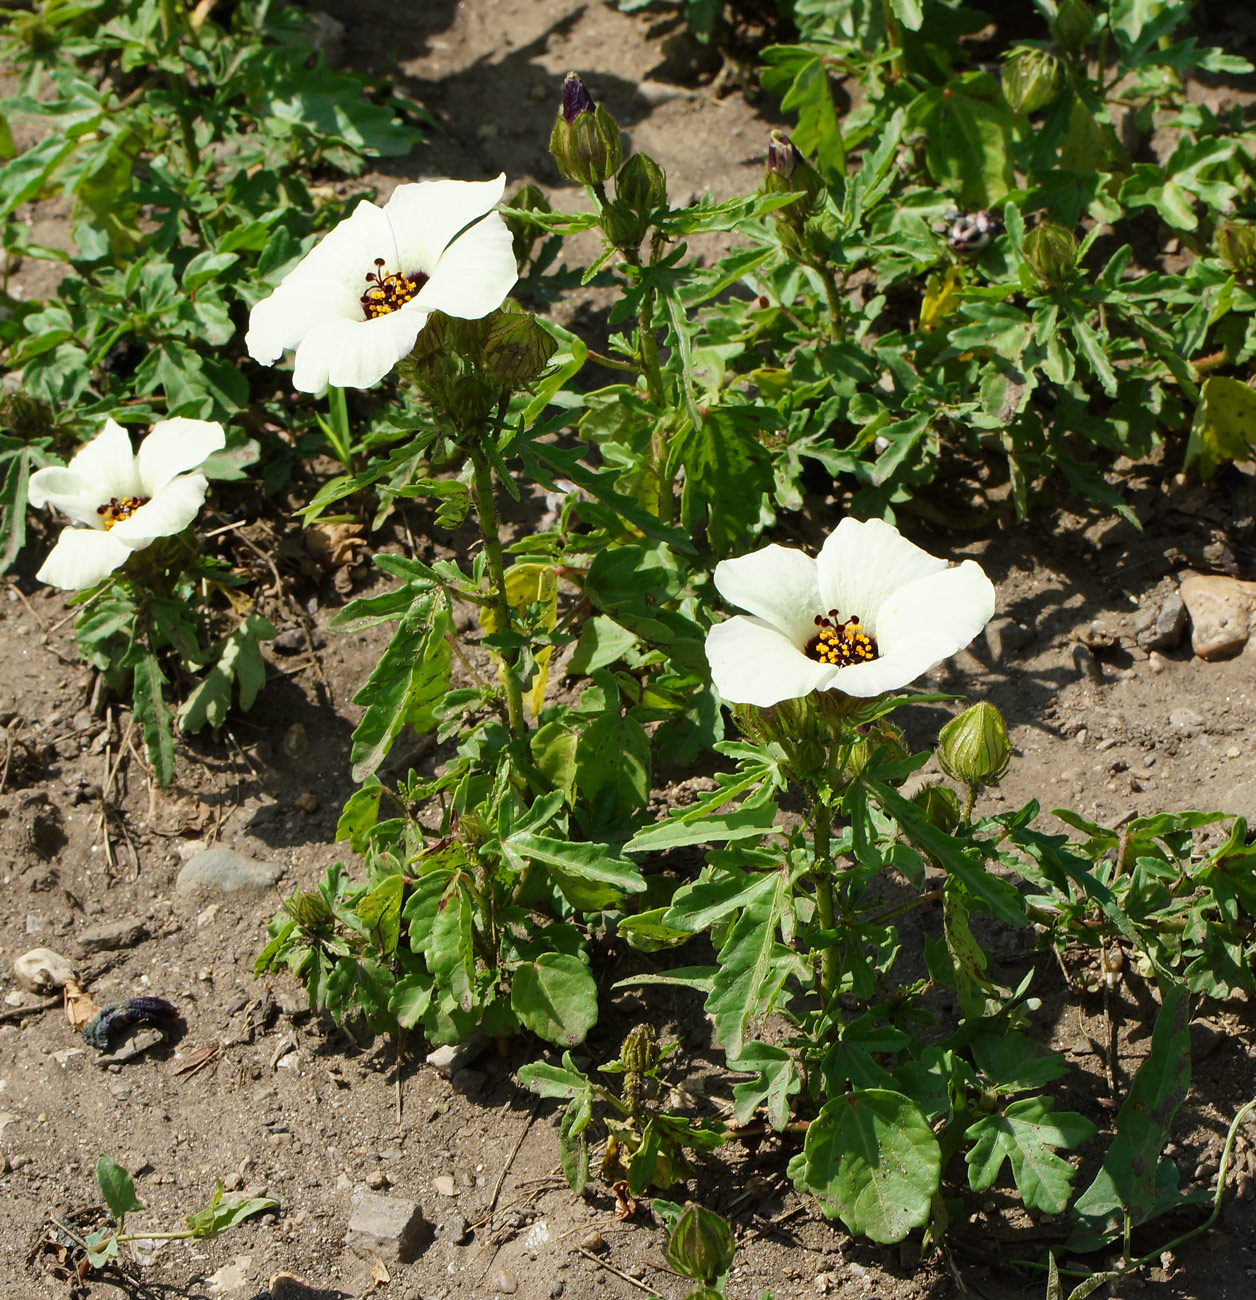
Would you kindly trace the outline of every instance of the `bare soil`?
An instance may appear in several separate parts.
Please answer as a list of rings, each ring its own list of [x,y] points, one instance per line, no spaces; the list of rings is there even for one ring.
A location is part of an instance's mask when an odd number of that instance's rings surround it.
[[[71,1284],[48,1241],[53,1211],[88,1231],[100,1221],[93,1172],[101,1151],[135,1172],[145,1228],[175,1228],[223,1178],[231,1195],[273,1195],[280,1207],[211,1243],[172,1243],[151,1254],[133,1294],[265,1300],[271,1275],[287,1269],[310,1287],[273,1294],[451,1300],[516,1293],[521,1299],[683,1297],[689,1288],[662,1267],[663,1233],[646,1209],[624,1222],[604,1186],[577,1200],[557,1175],[555,1115],[513,1080],[536,1046],[521,1042],[508,1058],[484,1048],[446,1079],[412,1042],[399,1070],[392,1043],[311,1018],[295,982],[251,977],[264,926],[284,893],[313,884],[344,852],[332,842],[339,808],[351,789],[347,743],[358,714],[351,701],[382,644],[378,633],[341,636],[326,630],[349,585],[361,595],[370,576],[319,568],[295,522],[258,519],[242,530],[255,546],[264,613],[309,635],[305,651],[271,657],[271,679],[252,713],[182,749],[176,789],[151,788],[125,712],[102,697],[73,644],[64,598],[32,581],[44,543],[38,535],[0,593],[0,882],[0,1011],[38,1003],[10,978],[13,958],[38,945],[67,954],[98,1004],[155,994],[177,1005],[183,1023],[169,1041],[131,1062],[103,1067],[54,1006],[0,1021],[0,1298],[114,1295],[111,1283]],[[1194,659],[1188,642],[1152,661],[1134,640],[1138,610],[1159,601],[1185,566],[1254,576],[1240,515],[1247,474],[1205,489],[1180,481],[1171,459],[1130,471],[1144,532],[1103,517],[1040,509],[1030,528],[1001,518],[977,534],[952,534],[906,519],[906,531],[934,553],[978,557],[999,587],[999,615],[988,634],[936,675],[945,688],[996,702],[1010,724],[1018,757],[993,802],[1012,808],[1031,798],[1108,819],[1184,806],[1256,814],[1256,647],[1218,664]],[[562,193],[545,148],[561,74],[579,68],[641,147],[662,161],[676,197],[710,188],[719,198],[754,188],[774,107],[712,92],[713,64],[670,41],[657,15],[626,16],[600,3],[430,0],[422,6],[336,0],[348,62],[377,71],[395,65],[399,84],[431,108],[444,131],[393,171],[366,179],[380,188],[428,175],[532,179]],[[966,1201],[953,1226],[954,1261],[920,1261],[912,1245],[886,1250],[853,1239],[790,1190],[784,1167],[793,1147],[773,1137],[710,1161],[676,1199],[693,1196],[735,1221],[740,1247],[728,1295],[747,1300],[770,1288],[778,1300],[830,1295],[847,1300],[1043,1296],[1046,1283],[1011,1262],[1039,1257],[1059,1226],[1026,1221],[1005,1189]],[[1068,994],[1056,963],[1017,936],[992,935],[995,956],[1013,974],[1035,965],[1041,1034],[1073,1064],[1064,1098],[1105,1128],[1145,1049],[1155,1002],[1132,972],[1107,999]],[[1230,1116],[1251,1095],[1256,1036],[1251,1007],[1242,1000],[1197,1009],[1217,1033],[1201,1037],[1173,1151],[1184,1183],[1207,1187]],[[626,1030],[643,1018],[680,1043],[670,1073],[697,1114],[715,1114],[731,1086],[695,994],[657,990],[613,995],[585,1050],[594,1064],[613,1057]],[[1256,1269],[1256,1209],[1232,1189],[1218,1226],[1119,1291],[1208,1300],[1250,1296]],[[382,1280],[344,1242],[355,1199],[365,1190],[418,1202],[433,1228],[420,1254]],[[172,888],[182,862],[211,843],[284,867],[278,890],[180,897]],[[781,535],[814,546],[841,512],[841,498],[817,495]],[[87,951],[83,932],[124,919],[143,927],[124,948]],[[419,513],[398,518],[393,543],[429,547]],[[1189,1215],[1146,1230],[1143,1250],[1191,1225]],[[639,968],[640,957],[617,947],[608,983]],[[939,718],[922,710],[907,724],[925,744]],[[661,773],[660,799],[684,802],[684,789]],[[196,1073],[180,1072],[213,1043],[214,1058]],[[1241,1141],[1238,1152],[1251,1184],[1252,1147]],[[1105,1051],[1111,1026],[1121,1044],[1115,1062]],[[421,771],[441,760],[418,747]]]

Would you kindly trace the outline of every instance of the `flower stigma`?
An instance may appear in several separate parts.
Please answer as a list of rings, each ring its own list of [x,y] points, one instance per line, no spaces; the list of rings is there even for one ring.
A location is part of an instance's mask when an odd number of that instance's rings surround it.
[[[874,660],[879,654],[875,639],[862,630],[858,615],[840,621],[838,609],[831,609],[827,615],[817,615],[813,621],[819,630],[807,643],[803,651],[807,657],[822,664],[845,667]]]
[[[415,297],[430,277],[422,272],[410,275],[401,272],[385,273],[385,259],[377,257],[374,261],[375,271],[366,275],[365,280],[372,286],[361,296],[360,301],[367,320],[376,319],[395,311]]]
[[[108,503],[97,507],[96,514],[102,517],[103,526],[106,531],[113,528],[117,524],[131,517],[139,509],[150,501],[148,497],[129,496],[121,498],[113,497]]]

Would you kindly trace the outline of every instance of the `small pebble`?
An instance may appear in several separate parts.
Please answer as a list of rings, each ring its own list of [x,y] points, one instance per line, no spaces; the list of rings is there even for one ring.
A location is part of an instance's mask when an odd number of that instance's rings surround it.
[[[374,1190],[380,1190],[389,1186],[390,1181],[387,1176],[383,1171],[377,1169],[371,1171],[366,1177],[365,1181],[368,1187]]]
[[[302,754],[308,747],[308,738],[306,730],[303,724],[297,722],[290,725],[285,732],[282,742],[282,749],[287,756],[295,758]]]
[[[1148,656],[1148,662],[1152,672],[1158,675],[1164,672],[1169,662],[1159,652],[1152,650]]]
[[[301,811],[307,814],[311,814],[317,811],[319,806],[319,801],[316,795],[308,791],[302,793],[296,797],[295,802],[297,808]]]
[[[582,1237],[581,1242],[582,1247],[592,1253],[597,1253],[605,1249],[605,1242],[600,1231],[596,1229],[592,1229]]]
[[[497,1273],[496,1282],[496,1288],[501,1294],[512,1295],[518,1290],[518,1283],[514,1275],[509,1270],[503,1269]]]
[[[449,1175],[442,1175],[433,1178],[433,1187],[437,1194],[443,1197],[452,1197],[456,1195],[455,1179]]]
[[[1227,749],[1226,754],[1226,759],[1238,759],[1241,755],[1241,749],[1236,746],[1232,746]]]
[[[560,1300],[564,1292],[564,1283],[560,1280],[556,1280],[551,1284],[550,1293],[551,1300]]]

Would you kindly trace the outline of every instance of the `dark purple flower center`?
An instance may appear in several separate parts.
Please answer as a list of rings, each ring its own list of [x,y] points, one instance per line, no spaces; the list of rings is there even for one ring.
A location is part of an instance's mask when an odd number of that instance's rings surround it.
[[[97,507],[97,513],[102,519],[104,529],[109,530],[118,523],[131,517],[139,508],[148,503],[151,498],[133,496],[120,498],[114,497],[107,503]]]
[[[833,609],[826,615],[817,615],[813,621],[819,630],[806,644],[804,651],[807,657],[822,664],[844,667],[875,660],[879,654],[875,639],[863,631],[858,616],[852,616],[844,621],[839,619],[839,610]]]
[[[392,313],[415,297],[430,277],[421,271],[411,275],[399,272],[385,273],[385,259],[376,257],[374,264],[376,270],[365,277],[369,287],[360,299],[366,319],[371,320]]]

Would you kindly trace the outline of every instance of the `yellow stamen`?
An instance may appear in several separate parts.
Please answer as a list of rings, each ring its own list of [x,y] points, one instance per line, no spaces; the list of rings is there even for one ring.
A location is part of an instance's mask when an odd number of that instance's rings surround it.
[[[843,667],[871,661],[879,656],[875,639],[864,631],[857,615],[841,621],[837,609],[832,609],[827,616],[817,615],[814,621],[819,630],[804,647],[804,653],[813,660],[822,664]]]

